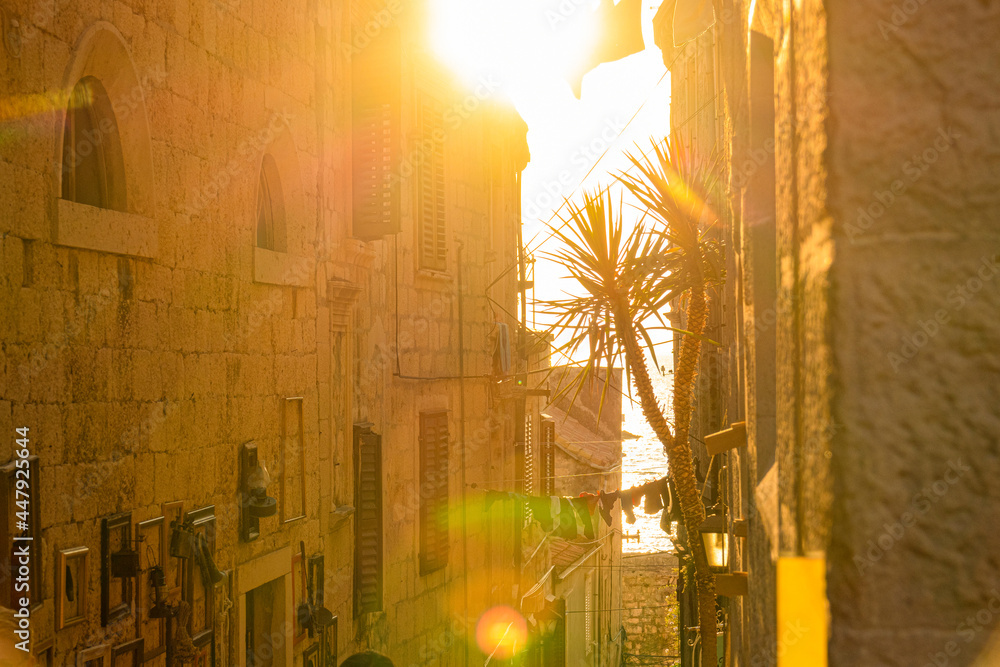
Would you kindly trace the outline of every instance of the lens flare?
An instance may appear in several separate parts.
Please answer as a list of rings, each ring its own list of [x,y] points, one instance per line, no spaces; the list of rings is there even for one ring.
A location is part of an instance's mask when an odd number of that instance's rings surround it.
[[[496,659],[505,660],[512,658],[518,652],[522,650],[527,640],[527,624],[523,616],[516,610],[508,606],[496,606],[483,613],[476,626],[476,640],[481,651],[488,656],[492,656]]]

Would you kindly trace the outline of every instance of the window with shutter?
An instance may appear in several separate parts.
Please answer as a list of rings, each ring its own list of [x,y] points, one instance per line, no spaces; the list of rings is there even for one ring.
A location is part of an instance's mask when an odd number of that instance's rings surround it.
[[[352,65],[353,93],[352,99],[353,129],[352,151],[353,167],[353,237],[367,240],[398,232],[400,228],[400,132],[401,58],[399,29],[395,26],[386,26],[370,43],[354,54]]]
[[[418,96],[416,145],[415,152],[417,159],[416,186],[417,190],[417,215],[419,259],[419,268],[444,271],[446,266],[445,188],[443,103],[431,91],[421,90]]]
[[[355,546],[354,589],[355,615],[382,610],[382,570],[383,546],[382,519],[381,436],[372,432],[370,424],[354,426],[355,454]]]
[[[449,444],[448,415],[446,411],[421,412],[419,424],[420,478],[419,530],[420,536],[420,576],[439,570],[447,565],[449,552],[449,511],[448,502]]]

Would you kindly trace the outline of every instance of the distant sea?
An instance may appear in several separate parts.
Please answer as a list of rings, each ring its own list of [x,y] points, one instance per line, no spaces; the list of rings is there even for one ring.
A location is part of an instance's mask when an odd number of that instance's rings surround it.
[[[623,488],[627,489],[667,475],[667,462],[662,446],[643,417],[637,395],[633,403],[623,396],[623,430],[640,437],[623,440]],[[635,508],[636,523],[628,524],[623,513],[622,522],[623,531],[627,534],[639,534],[639,539],[623,540],[623,552],[628,553],[648,553],[673,550],[673,545],[668,537],[660,528],[660,514],[644,515],[641,504]],[[672,374],[661,375],[650,366],[653,382],[662,407],[667,405],[673,378]],[[667,418],[672,420],[672,414],[668,411]]]

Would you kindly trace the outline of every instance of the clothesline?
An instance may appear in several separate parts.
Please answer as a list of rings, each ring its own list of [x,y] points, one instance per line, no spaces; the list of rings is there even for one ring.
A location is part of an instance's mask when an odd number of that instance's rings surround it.
[[[582,473],[559,475],[543,475],[538,478],[542,480],[549,480],[562,479],[600,475],[616,474],[623,472],[620,468],[607,471],[600,471],[589,473]],[[666,463],[663,467],[635,471],[631,471],[627,474],[639,474],[662,473],[669,472]],[[493,480],[491,478],[490,483],[498,483],[502,484],[509,483],[518,483],[524,481],[523,479],[515,479]],[[478,488],[478,483],[473,482],[466,485],[471,488]]]
[[[488,490],[484,499],[484,511],[488,512],[496,501],[513,500],[527,504],[529,518],[537,522],[544,532],[566,539],[574,539],[582,532],[587,539],[595,539],[595,510],[599,510],[601,517],[608,526],[613,526],[612,511],[616,502],[620,503],[621,509],[625,514],[627,523],[632,524],[636,522],[634,508],[641,503],[645,514],[649,515],[661,512],[660,528],[668,534],[671,522],[680,520],[680,512],[672,482],[666,476],[639,486],[614,492],[582,493],[577,497],[539,496],[527,495],[515,492]]]

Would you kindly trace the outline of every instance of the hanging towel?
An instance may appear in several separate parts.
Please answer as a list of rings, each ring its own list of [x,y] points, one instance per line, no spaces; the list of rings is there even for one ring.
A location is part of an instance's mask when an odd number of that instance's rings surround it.
[[[581,522],[584,534],[586,538],[591,540],[595,538],[595,534],[592,516],[590,512],[587,499],[583,498],[574,498],[571,501]]]
[[[588,508],[590,513],[593,514],[597,507],[599,503],[599,496],[595,494],[585,492],[579,494],[579,497],[585,499],[587,502]]]
[[[658,513],[663,508],[659,490],[659,481],[644,484],[641,488],[644,496],[643,510],[645,514],[650,515]]]
[[[511,351],[509,327],[506,323],[497,322],[498,333],[497,340],[497,348],[496,352],[499,364],[499,370],[502,375],[509,375],[511,367]]]
[[[551,511],[551,503],[549,497],[532,497],[527,497],[527,503],[534,519],[538,522],[543,531],[550,532],[553,530],[553,517]]]
[[[633,524],[637,521],[633,510],[632,499],[632,489],[624,491],[620,491],[618,495],[620,500],[622,510],[626,516],[627,524]]]
[[[560,498],[559,525],[557,529],[557,536],[569,540],[573,539],[578,535],[576,514],[569,499],[565,498]]]
[[[492,505],[496,502],[505,500],[509,498],[510,492],[488,491],[485,496],[484,501],[484,511],[489,511]]]
[[[615,503],[618,498],[618,494],[614,493],[607,493],[602,490],[599,495],[600,503],[600,513],[606,524],[609,526],[613,526],[613,517],[612,512]]]

